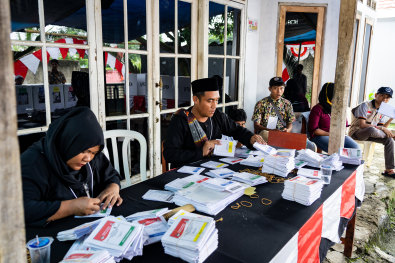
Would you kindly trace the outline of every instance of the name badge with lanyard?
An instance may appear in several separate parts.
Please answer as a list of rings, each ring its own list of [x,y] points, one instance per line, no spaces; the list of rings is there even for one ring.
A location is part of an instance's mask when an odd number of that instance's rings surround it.
[[[276,129],[278,119],[285,128],[286,126],[286,124],[281,115],[277,106],[276,106],[271,98],[269,98],[269,101],[273,107],[277,116],[275,117],[270,116],[268,121],[267,128],[270,129]]]

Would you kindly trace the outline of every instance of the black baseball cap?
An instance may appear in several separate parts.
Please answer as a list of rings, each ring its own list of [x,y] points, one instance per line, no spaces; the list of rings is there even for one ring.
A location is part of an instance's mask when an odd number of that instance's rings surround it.
[[[285,84],[282,78],[280,77],[274,77],[269,81],[269,85],[270,87],[275,86],[285,86]]]
[[[377,94],[386,94],[390,96],[392,99],[393,91],[390,87],[381,87],[377,90]]]

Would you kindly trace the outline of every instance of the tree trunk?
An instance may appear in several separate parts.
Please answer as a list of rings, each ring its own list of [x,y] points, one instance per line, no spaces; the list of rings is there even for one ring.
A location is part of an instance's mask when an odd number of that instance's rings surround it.
[[[16,105],[16,99],[10,37],[10,4],[9,0],[0,0],[0,40],[0,84],[0,106],[0,143],[1,147],[0,156],[0,209],[1,213],[0,218],[0,262],[26,262],[26,256],[24,218],[20,166],[20,157],[17,136]]]
[[[331,154],[338,151],[340,147],[343,147],[346,127],[346,115],[347,105],[350,88],[350,75],[349,73],[351,69],[351,56],[354,25],[356,13],[357,0],[341,0],[339,19],[338,48],[336,69],[335,78],[335,85],[334,96],[332,100],[332,104],[331,119],[329,141],[328,153]]]

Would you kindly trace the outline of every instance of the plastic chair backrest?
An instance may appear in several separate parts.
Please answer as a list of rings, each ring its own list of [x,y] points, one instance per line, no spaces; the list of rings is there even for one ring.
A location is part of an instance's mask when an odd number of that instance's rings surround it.
[[[121,183],[121,188],[129,187],[132,183],[131,180],[129,162],[130,158],[128,152],[130,153],[130,141],[137,140],[140,145],[140,177],[142,182],[147,179],[146,165],[147,151],[147,144],[145,139],[143,135],[135,131],[125,130],[110,130],[108,131],[104,131],[105,145],[103,152],[107,157],[110,160],[108,151],[106,143],[107,139],[111,139],[112,152],[114,163],[114,167],[119,173],[120,171],[119,159],[118,152],[118,147],[117,142],[119,138],[123,139],[122,148],[122,156],[123,168],[125,177],[125,181]]]
[[[298,133],[292,133],[277,131],[269,131],[268,140],[268,144],[272,146],[275,146],[283,148],[300,150],[301,149],[305,149],[306,147],[306,141],[307,139],[306,134]]]

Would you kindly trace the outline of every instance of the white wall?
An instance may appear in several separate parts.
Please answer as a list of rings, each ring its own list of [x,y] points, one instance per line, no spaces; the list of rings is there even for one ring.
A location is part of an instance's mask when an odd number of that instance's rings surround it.
[[[247,8],[247,17],[258,20],[258,28],[257,32],[247,32],[245,66],[245,89],[244,108],[248,116],[247,127],[251,129],[254,125],[250,120],[256,102],[264,97],[269,96],[268,85],[269,80],[275,75],[277,58],[276,55],[277,50],[276,46],[279,17],[279,4],[285,1],[273,0],[249,0]],[[304,0],[289,0],[285,3],[298,5],[304,3],[326,6],[326,11],[324,19],[323,37],[323,41],[321,57],[321,77],[319,81],[319,86],[323,83],[330,81],[334,81],[336,65],[337,49],[337,41],[340,4],[340,0],[312,0],[308,1]]]
[[[394,17],[377,19],[373,32],[372,45],[370,52],[369,68],[369,72],[367,86],[367,94],[374,92],[381,86],[388,86],[395,90],[394,64],[395,58],[395,53],[393,51],[395,40],[395,9],[394,11]],[[395,106],[395,101],[393,98],[390,103]]]

